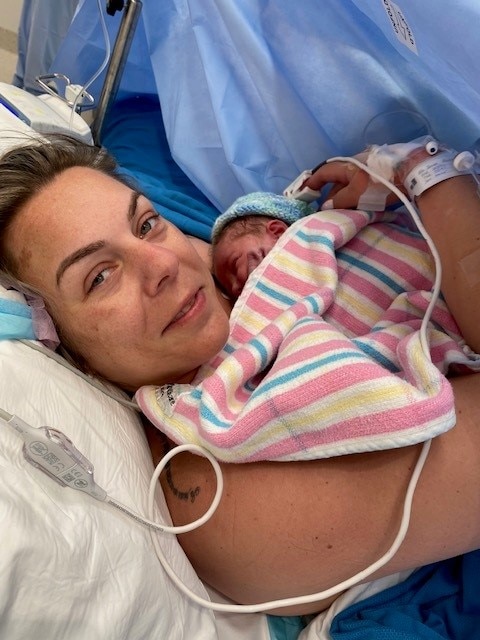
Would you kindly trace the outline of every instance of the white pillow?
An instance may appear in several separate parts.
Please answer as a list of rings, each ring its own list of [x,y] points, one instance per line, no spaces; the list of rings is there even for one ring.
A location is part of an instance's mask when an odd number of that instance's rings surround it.
[[[79,492],[64,488],[25,461],[22,452],[22,441],[6,422],[0,421],[0,465],[1,469],[0,500],[1,541],[0,550],[0,637],[12,640],[30,638],[112,640],[198,638],[208,640],[217,638],[216,623],[212,613],[195,606],[176,589],[158,562],[148,530],[118,511]],[[0,407],[37,427],[46,425],[62,430],[94,465],[96,482],[111,496],[136,511],[146,514],[148,486],[153,469],[148,446],[136,412],[124,407],[45,355],[15,341],[0,341]],[[180,578],[198,593],[208,597],[174,536],[159,534],[164,552]],[[170,522],[162,494],[157,517]]]

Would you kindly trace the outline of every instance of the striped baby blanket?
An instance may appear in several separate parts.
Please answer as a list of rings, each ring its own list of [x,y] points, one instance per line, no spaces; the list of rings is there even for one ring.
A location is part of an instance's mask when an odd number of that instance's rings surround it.
[[[422,350],[419,329],[430,299],[434,272],[433,260],[425,242],[402,213],[341,210],[315,213],[293,224],[250,277],[232,312],[230,337],[222,352],[200,370],[194,385],[145,386],[135,396],[145,416],[176,443],[195,443],[207,448],[219,461],[242,462],[261,460],[303,460],[404,446],[425,441],[451,428],[456,423],[452,390],[444,374],[450,369],[476,368],[479,362],[464,346],[458,328],[442,299],[437,301],[427,330],[431,357]]]

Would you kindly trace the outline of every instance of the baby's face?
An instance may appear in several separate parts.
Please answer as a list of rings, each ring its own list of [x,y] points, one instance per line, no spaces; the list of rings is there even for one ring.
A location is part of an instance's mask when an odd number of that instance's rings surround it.
[[[266,222],[264,230],[260,233],[248,232],[242,235],[235,234],[232,228],[228,227],[214,249],[212,257],[213,274],[225,292],[233,299],[238,298],[249,276],[273,247],[281,234],[277,232],[279,220],[274,220],[274,232],[270,227],[270,223]],[[283,232],[286,227],[285,223],[280,223]]]

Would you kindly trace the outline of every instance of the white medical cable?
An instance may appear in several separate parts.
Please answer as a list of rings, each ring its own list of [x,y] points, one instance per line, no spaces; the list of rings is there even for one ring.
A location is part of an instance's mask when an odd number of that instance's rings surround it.
[[[74,129],[73,121],[76,113],[76,109],[83,95],[104,70],[106,67],[110,58],[111,52],[111,46],[107,28],[100,0],[97,0],[97,3],[105,45],[106,52],[105,57],[101,65],[93,75],[81,88],[78,92],[74,100],[70,117],[69,126],[70,130]]]
[[[135,400],[130,400],[126,394],[122,396],[122,392],[117,388],[113,391],[98,379],[92,376],[86,374],[70,363],[64,357],[43,345],[33,341],[20,338],[19,342],[31,348],[36,351],[45,355],[70,371],[107,396],[127,407],[140,412],[140,408]]]
[[[95,482],[93,464],[81,453],[64,433],[51,427],[34,427],[19,417],[0,408],[0,416],[20,437],[24,443],[23,451],[25,460],[63,486],[78,490],[119,510],[137,522],[156,532],[179,534],[188,532],[200,527],[212,517],[220,502],[223,491],[223,479],[219,463],[206,449],[194,444],[188,444],[177,446],[167,453],[156,467],[150,483],[150,492],[155,490],[159,476],[170,460],[176,455],[185,451],[196,453],[208,459],[214,470],[216,477],[216,492],[210,506],[200,518],[186,525],[174,526],[156,522],[141,515],[108,495],[106,491]],[[148,511],[152,519],[153,507]]]
[[[0,418],[7,422],[12,418],[12,414],[8,413],[8,412],[1,408],[0,409]]]
[[[396,536],[389,550],[370,566],[344,581],[321,592],[249,605],[233,605],[213,602],[200,597],[189,589],[177,576],[166,560],[156,536],[157,532],[179,534],[191,531],[205,524],[212,516],[220,502],[223,491],[223,480],[220,465],[210,453],[199,446],[186,444],[176,447],[163,457],[151,478],[148,497],[148,519],[132,510],[109,496],[93,479],[93,466],[63,433],[47,427],[35,428],[18,417],[0,408],[0,417],[16,431],[25,442],[24,449],[25,459],[65,487],[82,491],[97,500],[119,510],[126,515],[149,529],[157,556],[162,566],[175,585],[188,597],[201,606],[217,611],[236,613],[240,612],[249,613],[262,612],[282,607],[315,602],[337,594],[364,580],[387,563],[395,554],[405,538],[408,529],[414,492],[427,457],[431,441],[426,441],[423,445],[407,487],[400,526]],[[215,496],[208,510],[198,519],[185,525],[171,526],[153,521],[155,498],[155,492],[158,486],[158,477],[171,458],[184,451],[195,452],[207,458],[213,466],[216,476],[217,486]],[[52,457],[62,461],[63,470],[55,470],[51,463]],[[40,455],[33,458],[31,452],[36,453],[40,444],[42,449]],[[77,484],[80,479],[82,486]]]
[[[215,472],[217,486],[215,495],[210,506],[203,516],[192,522],[185,525],[177,526],[170,526],[156,523],[141,516],[112,498],[108,495],[105,502],[127,514],[128,516],[145,525],[150,529],[152,534],[156,531],[165,533],[180,534],[189,532],[203,525],[212,517],[220,502],[223,492],[223,479],[221,469],[217,460],[204,448],[193,444],[183,444],[175,447],[165,455],[157,466],[153,474],[150,482],[149,497],[149,517],[153,518],[153,508],[154,496],[159,476],[169,461],[178,454],[187,451],[198,454],[208,459],[212,466]]]
[[[178,588],[188,597],[202,607],[221,612],[238,613],[255,613],[264,612],[278,608],[316,602],[333,596],[363,581],[386,564],[396,553],[406,536],[410,520],[412,503],[415,489],[427,458],[431,444],[431,440],[426,440],[423,445],[408,485],[405,498],[401,522],[398,532],[389,550],[382,556],[368,567],[334,586],[320,592],[307,595],[281,599],[250,605],[237,605],[212,602],[199,596],[189,589],[178,577],[168,563],[161,549],[156,535],[151,531],[150,535],[159,560],[167,574]],[[152,479],[149,495],[149,514],[151,518],[154,507],[154,494],[156,486]]]

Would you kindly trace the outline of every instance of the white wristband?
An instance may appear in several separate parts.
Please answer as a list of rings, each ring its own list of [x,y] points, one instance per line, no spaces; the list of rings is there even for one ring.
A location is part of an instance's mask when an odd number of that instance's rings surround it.
[[[451,150],[446,150],[428,158],[414,167],[408,174],[403,183],[411,199],[420,196],[424,191],[441,182],[455,176],[471,174],[471,170],[457,170],[453,163],[454,158],[458,155],[458,152]]]

